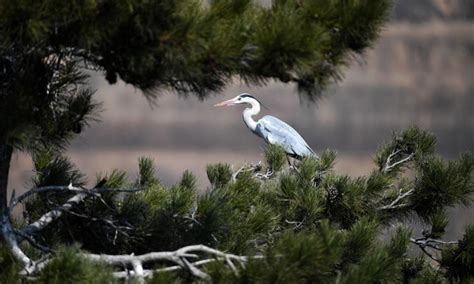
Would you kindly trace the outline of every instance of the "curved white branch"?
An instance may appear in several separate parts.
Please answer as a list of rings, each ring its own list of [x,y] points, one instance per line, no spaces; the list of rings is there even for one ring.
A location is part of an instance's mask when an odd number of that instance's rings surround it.
[[[393,200],[390,204],[383,206],[379,207],[378,210],[390,210],[402,208],[409,206],[409,204],[405,203],[398,203],[401,201],[406,198],[410,196],[414,193],[414,188],[403,193],[400,192],[400,193],[395,200]]]

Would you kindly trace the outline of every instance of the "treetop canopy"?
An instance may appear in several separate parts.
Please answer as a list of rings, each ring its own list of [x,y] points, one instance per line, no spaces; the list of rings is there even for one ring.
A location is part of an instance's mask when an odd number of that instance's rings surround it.
[[[16,50],[12,56],[16,59],[18,54],[33,54],[41,58],[62,54],[81,59],[87,64],[104,72],[108,81],[113,84],[119,78],[147,92],[159,88],[168,88],[181,92],[192,92],[203,98],[210,92],[221,91],[235,74],[246,83],[261,84],[273,79],[296,83],[300,91],[306,93],[311,98],[331,82],[341,78],[341,66],[346,65],[352,54],[359,54],[374,42],[383,23],[387,18],[390,1],[331,0],[299,1],[276,0],[267,8],[251,0],[216,0],[212,1],[178,0],[151,1],[145,0],[1,0],[0,5],[0,55],[4,60],[6,51]]]

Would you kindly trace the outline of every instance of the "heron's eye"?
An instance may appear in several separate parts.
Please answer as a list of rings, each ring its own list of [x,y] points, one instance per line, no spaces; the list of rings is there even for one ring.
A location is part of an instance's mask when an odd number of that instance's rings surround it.
[[[242,98],[240,97],[238,98],[239,102]]]

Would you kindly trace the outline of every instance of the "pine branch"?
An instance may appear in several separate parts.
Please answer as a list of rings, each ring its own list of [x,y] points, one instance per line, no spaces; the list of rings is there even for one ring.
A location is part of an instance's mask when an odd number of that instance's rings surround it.
[[[422,238],[410,238],[410,242],[418,246],[423,252],[423,253],[431,259],[435,261],[439,264],[441,264],[441,260],[428,250],[427,248],[429,248],[433,249],[437,251],[441,251],[442,250],[441,246],[445,246],[456,245],[459,243],[456,241],[444,241],[436,239],[424,237]]]
[[[2,217],[2,234],[15,259],[22,263],[23,270],[21,272],[22,275],[31,275],[40,272],[52,259],[42,259],[38,261],[34,261],[23,252],[19,246],[20,241],[27,239],[34,247],[44,252],[50,252],[50,249],[38,244],[31,236],[35,234],[62,216],[63,213],[69,213],[86,218],[90,218],[88,216],[70,211],[74,206],[82,202],[89,196],[97,196],[104,192],[110,192],[110,190],[99,188],[87,189],[73,186],[71,183],[69,186],[52,186],[36,188],[29,191],[17,197],[13,193],[10,204]],[[248,257],[225,253],[215,249],[202,245],[194,245],[181,248],[173,252],[154,252],[138,256],[130,255],[102,255],[85,253],[80,255],[92,261],[103,262],[115,266],[129,265],[133,267],[133,273],[125,271],[115,273],[114,276],[118,278],[126,278],[133,276],[140,278],[150,277],[155,273],[183,269],[187,270],[194,276],[207,281],[211,280],[210,276],[197,267],[215,261],[224,261],[237,276],[238,271],[234,264],[234,261],[239,263],[242,267],[249,258],[256,259],[263,257],[259,256]],[[48,212],[42,216],[36,221],[28,225],[21,230],[15,231],[11,225],[10,216],[10,212],[12,208],[34,194],[49,192],[72,192],[76,194],[70,198],[63,204]],[[167,261],[178,264],[169,268],[163,268],[155,270],[143,270],[143,264],[157,261]],[[190,262],[188,258],[199,258],[198,253],[203,253],[214,257],[194,262]],[[101,218],[95,218],[91,217],[91,220],[105,221],[109,225],[115,226],[112,221]],[[125,189],[117,191],[124,192],[136,192],[140,190],[131,190]]]
[[[112,255],[83,253],[81,256],[89,260],[122,267],[128,265],[133,266],[133,272],[126,271],[114,272],[114,277],[119,278],[128,278],[132,277],[145,278],[152,277],[154,273],[160,273],[182,269],[187,270],[194,276],[206,281],[212,280],[209,275],[198,268],[200,266],[217,261],[223,261],[230,267],[234,274],[238,275],[238,271],[235,266],[234,261],[239,263],[243,267],[249,259],[261,259],[265,256],[241,256],[230,254],[202,245],[190,245],[171,252],[154,252],[138,256],[130,255]],[[8,214],[2,215],[2,236],[6,241],[14,258],[22,263],[23,269],[19,274],[26,275],[33,275],[40,272],[52,259],[49,257],[34,261],[23,252],[19,246],[16,238],[16,234],[11,224]],[[169,261],[178,265],[152,270],[143,270],[143,264],[159,261]],[[199,258],[198,253],[203,253],[214,257],[193,262],[189,262],[188,258]]]
[[[421,247],[429,247],[437,250],[441,250],[441,246],[445,246],[454,245],[458,244],[458,241],[444,241],[436,239],[431,238],[427,238],[423,237],[425,238],[420,238],[414,239],[416,238],[410,238],[410,242],[411,242]]]

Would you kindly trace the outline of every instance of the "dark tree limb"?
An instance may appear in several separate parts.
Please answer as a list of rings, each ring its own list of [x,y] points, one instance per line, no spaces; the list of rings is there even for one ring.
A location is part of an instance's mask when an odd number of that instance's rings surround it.
[[[3,142],[0,146],[0,212],[3,212],[7,207],[7,198],[8,182],[9,172],[12,154],[13,152],[13,147]]]

